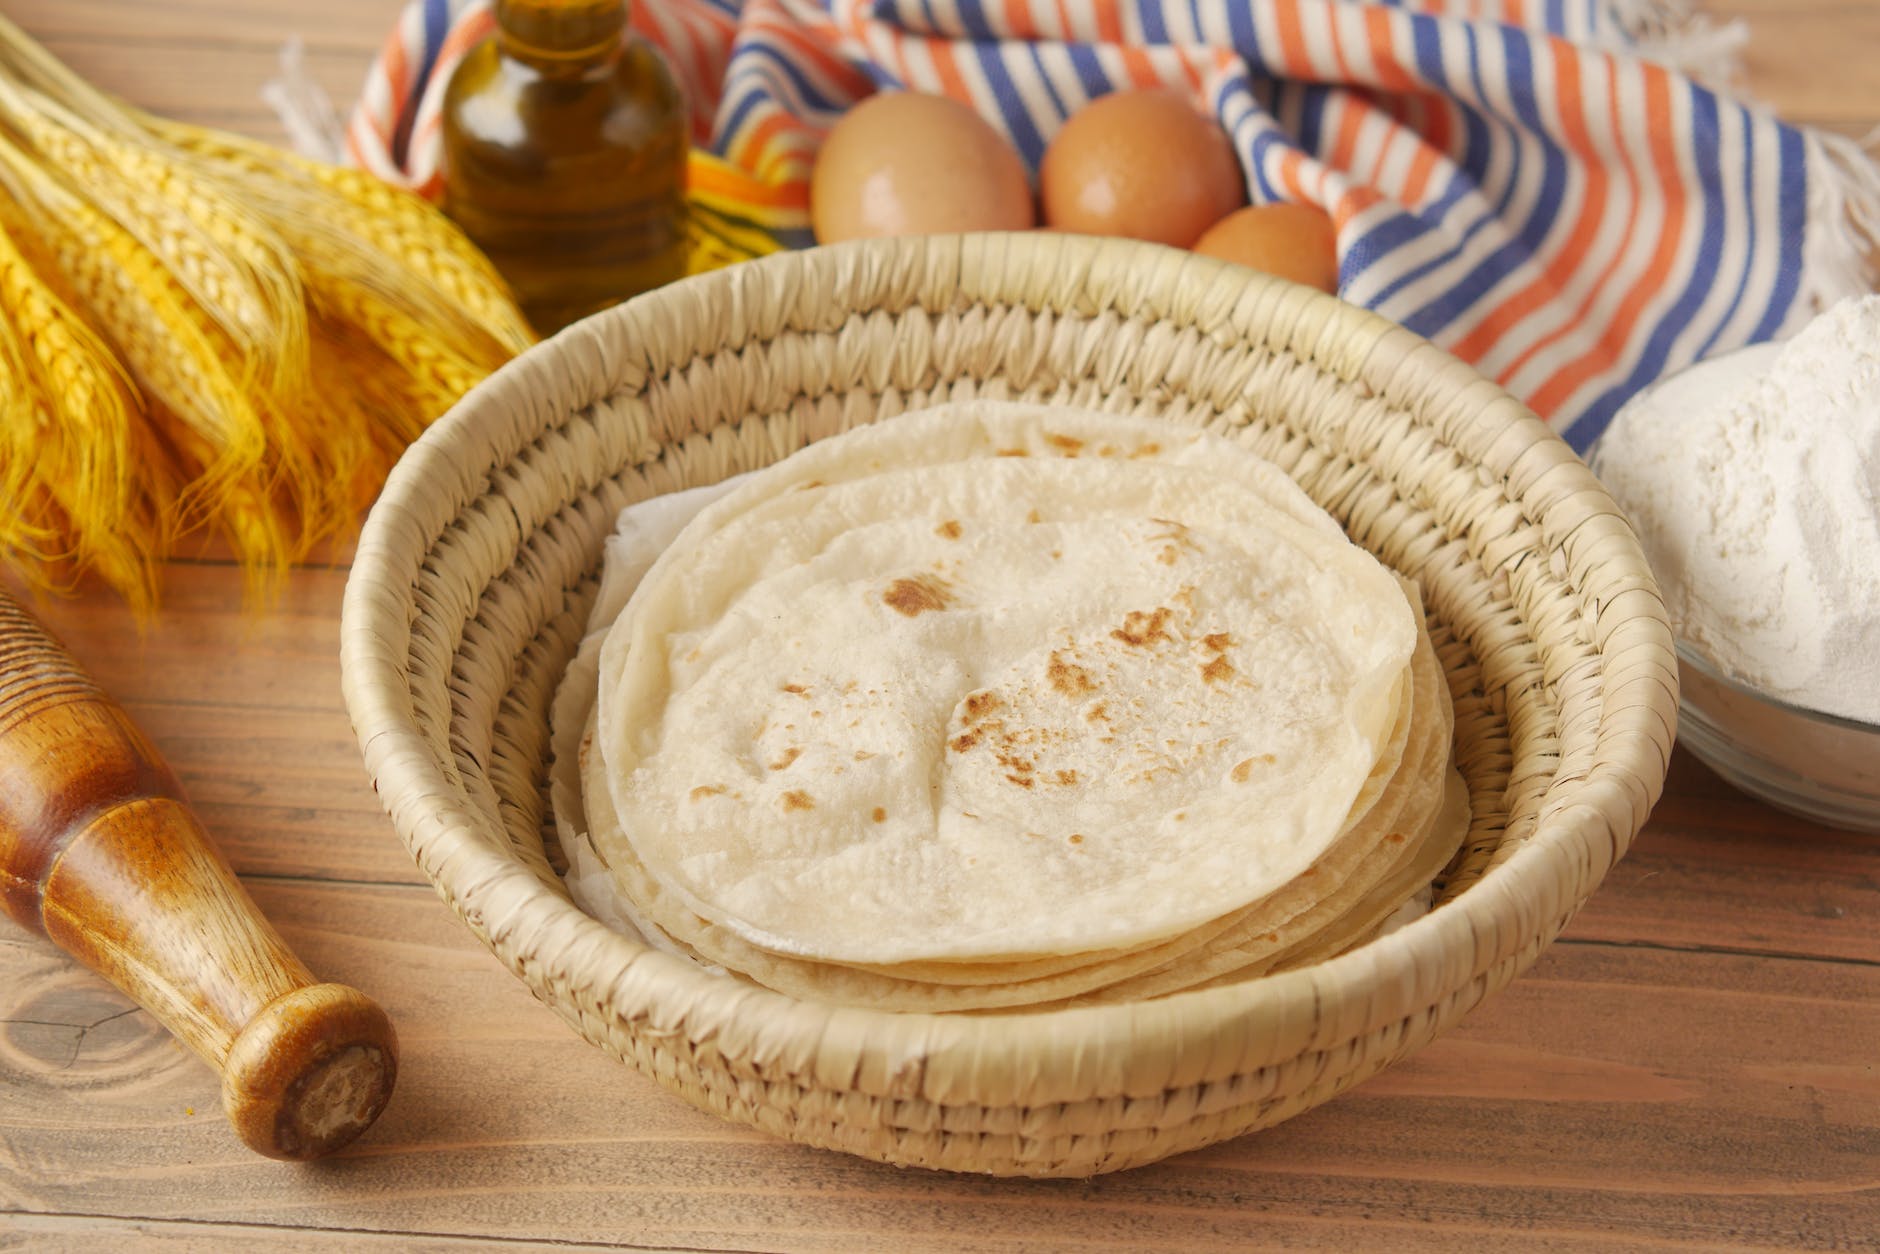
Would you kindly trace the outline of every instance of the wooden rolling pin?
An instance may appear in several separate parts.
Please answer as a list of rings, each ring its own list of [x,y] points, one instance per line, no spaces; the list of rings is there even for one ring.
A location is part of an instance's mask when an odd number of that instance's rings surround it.
[[[130,719],[16,601],[0,589],[0,903],[23,927],[40,932],[118,986],[220,1072],[225,1113],[243,1141],[261,1154],[282,1159],[314,1159],[347,1144],[372,1123],[389,1099],[396,1072],[396,1039],[380,1006],[349,986],[317,982],[260,913],[189,807],[174,776]]]

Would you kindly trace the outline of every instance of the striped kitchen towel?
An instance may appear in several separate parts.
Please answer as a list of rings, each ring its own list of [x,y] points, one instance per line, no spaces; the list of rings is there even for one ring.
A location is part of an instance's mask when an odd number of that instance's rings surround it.
[[[821,137],[855,101],[884,88],[944,93],[972,105],[1010,140],[1033,169],[1065,116],[1093,97],[1121,87],[1173,87],[1216,116],[1235,142],[1253,202],[1302,201],[1325,207],[1338,227],[1341,295],[1426,335],[1510,388],[1584,450],[1628,396],[1656,378],[1704,356],[1789,332],[1826,303],[1873,286],[1868,247],[1880,231],[1880,171],[1852,140],[1785,125],[1765,109],[1709,84],[1725,73],[1738,33],[1689,19],[1675,0],[633,0],[631,24],[665,51],[691,102],[696,146],[691,183],[703,266],[808,242],[808,177]],[[485,0],[412,0],[393,31],[346,129],[346,152],[356,164],[430,193],[438,188],[438,111],[449,70],[492,25]]]

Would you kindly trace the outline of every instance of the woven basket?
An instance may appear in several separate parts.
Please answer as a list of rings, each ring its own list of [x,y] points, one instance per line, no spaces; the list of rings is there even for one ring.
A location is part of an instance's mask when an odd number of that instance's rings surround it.
[[[401,837],[441,895],[496,955],[584,1037],[704,1109],[796,1140],[900,1164],[1010,1175],[1080,1176],[1129,1167],[1266,1126],[1309,1108],[1421,1047],[1535,960],[1624,851],[1659,793],[1673,736],[1677,672],[1659,594],[1629,527],[1571,450],[1506,393],[1413,334],[1327,296],[1169,249],[1043,233],[874,242],[778,256],[679,283],[580,324],[501,370],[426,434],[399,463],[363,535],[345,599],[342,650],[346,699],[367,764]],[[814,439],[939,400],[1017,397],[1202,424],[1230,433],[1283,466],[1366,547],[1421,582],[1457,706],[1457,757],[1471,788],[1476,821],[1429,917],[1335,961],[1231,987],[1106,1008],[990,1015],[897,1015],[797,1001],[709,974],[609,931],[571,904],[555,875],[544,779],[550,695],[584,628],[604,538],[626,503],[770,464]]]

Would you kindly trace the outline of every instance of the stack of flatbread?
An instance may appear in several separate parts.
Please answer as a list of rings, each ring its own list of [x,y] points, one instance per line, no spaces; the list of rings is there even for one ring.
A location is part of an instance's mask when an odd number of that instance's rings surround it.
[[[823,441],[738,482],[629,509],[610,551],[590,634],[556,699],[553,802],[578,901],[656,946],[792,996],[897,1011],[997,1010],[1139,999],[1249,978],[1318,960],[1367,941],[1451,860],[1468,825],[1467,794],[1452,764],[1452,710],[1415,588],[1360,548],[1279,469],[1224,438],[1166,424],[1030,405],[976,403],[929,409]]]

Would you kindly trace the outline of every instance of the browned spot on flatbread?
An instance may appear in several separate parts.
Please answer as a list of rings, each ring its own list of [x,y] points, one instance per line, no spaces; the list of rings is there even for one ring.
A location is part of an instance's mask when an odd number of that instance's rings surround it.
[[[1020,448],[1002,448],[997,451],[997,456],[1002,457],[1026,457],[1030,455],[1027,450]]]
[[[790,747],[784,751],[780,759],[769,764],[769,769],[773,771],[780,771],[788,768],[800,757],[803,751],[801,747]]]
[[[1123,625],[1111,633],[1111,637],[1134,647],[1142,647],[1171,639],[1166,628],[1173,611],[1166,607],[1159,607],[1152,611],[1131,611],[1126,614]]]
[[[979,734],[976,730],[962,733],[949,742],[949,746],[953,751],[963,753],[975,747],[979,741]]]
[[[1072,786],[1076,784],[1079,778],[1078,773],[1075,769],[1060,769],[1055,771],[1055,781],[1062,786]]]
[[[1391,833],[1385,838],[1389,843],[1398,844],[1404,843],[1406,837],[1400,833]]]
[[[1161,446],[1153,441],[1140,446],[1131,454],[1132,458],[1153,457],[1161,451]]]
[[[858,749],[853,754],[855,761],[863,761],[868,760],[877,755],[874,752]]]
[[[1034,784],[1034,780],[1028,776],[1008,773],[1005,777],[1008,781],[1025,788],[1031,788]]]
[[[1152,521],[1162,526],[1165,530],[1148,538],[1151,543],[1160,543],[1163,547],[1158,550],[1156,559],[1160,564],[1172,566],[1177,563],[1182,551],[1199,552],[1200,548],[1192,537],[1188,527],[1178,521],[1154,517]]]
[[[1106,703],[1098,702],[1089,709],[1085,715],[1086,720],[1091,722],[1102,721],[1109,722]]]
[[[1233,676],[1236,672],[1232,664],[1222,656],[1216,655],[1201,667],[1201,676],[1206,683],[1222,682]]]
[[[1203,637],[1202,642],[1207,649],[1217,653],[1223,652],[1234,644],[1230,633],[1209,633]]]
[[[935,528],[935,533],[943,538],[956,540],[963,534],[963,528],[957,520],[945,520]]]
[[[1244,783],[1250,778],[1254,765],[1254,759],[1248,758],[1237,763],[1230,771],[1230,778],[1237,783]]]
[[[872,818],[874,822],[879,823],[884,822],[887,816],[884,808],[880,807],[875,807],[872,812]]]
[[[883,602],[898,613],[911,618],[924,612],[943,610],[950,604],[949,589],[944,581],[925,575],[895,579],[883,594]]]
[[[702,785],[692,789],[689,795],[690,800],[695,802],[711,796],[720,795],[726,792],[725,787],[714,785]]]
[[[1042,522],[1042,517],[1040,512],[1034,508],[1028,511],[1027,518],[1027,522],[1031,524],[1038,524]]]
[[[1067,457],[1075,458],[1084,447],[1084,441],[1073,437],[1047,432],[1043,437],[1046,443],[1050,445]]]
[[[1084,840],[1084,835],[1077,833],[1073,833],[1068,838],[1069,843],[1074,844],[1081,844]]]
[[[806,792],[799,790],[792,790],[784,793],[780,799],[781,806],[786,812],[793,811],[806,811],[814,808],[813,798]]]
[[[808,690],[805,686],[798,684],[787,684],[782,686],[782,691],[793,695],[803,696],[807,694]]]
[[[1096,685],[1089,671],[1073,662],[1066,661],[1060,651],[1052,651],[1047,668],[1047,678],[1054,689],[1065,696],[1076,696],[1095,691]]]
[[[963,714],[965,722],[972,723],[980,721],[1004,704],[1002,698],[995,692],[986,690],[970,694],[965,698]]]

